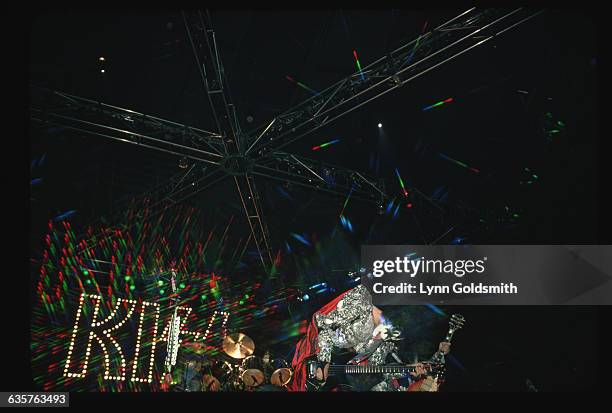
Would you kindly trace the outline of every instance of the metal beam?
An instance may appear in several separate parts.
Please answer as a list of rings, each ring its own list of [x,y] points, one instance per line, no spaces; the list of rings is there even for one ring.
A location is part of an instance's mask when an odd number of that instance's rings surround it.
[[[229,84],[226,77],[216,40],[209,13],[198,11],[182,11],[183,18],[201,76],[215,120],[218,133],[226,138],[225,154],[230,162],[238,162],[244,158],[246,143],[243,136],[229,90]],[[269,234],[264,219],[260,200],[253,177],[248,170],[237,170],[229,172],[234,175],[234,179],[256,247],[264,270],[269,273],[273,264]]]
[[[272,250],[268,229],[264,219],[259,196],[252,174],[249,173],[242,176],[233,176],[236,186],[252,236],[259,255],[261,264],[268,274],[273,265]]]
[[[163,119],[80,97],[42,88],[31,86],[30,91],[31,104],[30,109],[30,119],[43,125],[49,125],[152,149],[210,164],[218,165],[222,157],[219,151],[220,138],[218,134]]]
[[[279,151],[270,154],[265,158],[254,164],[253,170],[254,174],[302,186],[314,190],[346,197],[348,192],[352,190],[355,198],[369,202],[378,203],[387,198],[384,187],[378,178],[363,175],[356,171],[335,165]]]
[[[182,11],[183,19],[202,81],[206,91],[218,133],[222,135],[226,144],[225,153],[242,153],[244,146],[242,134],[236,114],[236,109],[232,102],[229,91],[229,87],[223,66],[215,35],[208,12],[203,13],[197,9],[193,11]]]
[[[261,134],[261,128],[249,133],[249,136],[259,135],[259,143],[252,149],[256,158],[261,157],[272,151],[278,151],[293,142],[389,92],[405,85],[411,81],[514,27],[534,17],[542,12],[518,8],[511,10],[487,9],[482,11],[472,8],[369,65],[357,72],[298,105],[277,116],[275,124]]]

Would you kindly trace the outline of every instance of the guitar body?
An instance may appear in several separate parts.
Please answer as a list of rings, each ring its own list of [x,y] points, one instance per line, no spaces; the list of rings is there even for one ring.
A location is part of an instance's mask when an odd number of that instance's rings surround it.
[[[351,362],[357,353],[346,351],[333,353],[330,365],[326,367],[327,379],[323,385],[316,378],[316,371],[318,367],[316,356],[307,361],[307,389],[319,391],[368,391],[385,380],[384,374],[397,374],[402,377],[416,373],[424,375],[409,385],[407,392],[437,392],[443,382],[444,372],[444,355],[442,347],[434,355],[430,361],[408,365],[390,364],[379,366],[368,365],[366,360],[358,364]],[[449,322],[449,329],[444,341],[450,343],[454,332],[461,328],[465,321],[462,315],[453,314]]]
[[[353,352],[344,352],[342,353],[333,353],[329,367],[327,369],[327,379],[324,385],[317,385],[316,380],[312,380],[307,386],[307,390],[324,391],[371,391],[374,386],[386,380],[384,373],[393,374],[397,373],[402,376],[408,376],[414,368],[398,364],[387,364],[380,366],[369,366],[366,360],[358,364],[350,363],[357,354]],[[426,377],[412,384],[408,391],[436,391],[441,380],[433,377],[441,377],[444,365],[428,365],[429,371],[433,376]],[[314,364],[310,369],[313,378],[316,367],[316,358],[313,358],[307,362]]]
[[[325,385],[319,388],[307,385],[307,390],[328,391],[368,391],[374,386],[384,380],[383,375],[378,373],[351,374],[335,371],[334,366],[344,365],[348,365],[353,358],[358,354],[352,351],[335,351],[332,355],[327,379]],[[366,360],[359,365],[366,365],[368,360]],[[311,359],[312,362],[316,361],[316,357]]]
[[[434,377],[432,376],[427,376],[427,377],[414,382],[408,387],[407,392],[437,392],[442,382]]]

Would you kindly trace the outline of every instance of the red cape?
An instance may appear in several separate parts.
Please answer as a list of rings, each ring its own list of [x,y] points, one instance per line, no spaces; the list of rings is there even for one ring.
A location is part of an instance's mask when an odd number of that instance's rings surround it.
[[[341,294],[333,300],[324,306],[313,315],[305,336],[297,343],[294,357],[292,362],[292,366],[294,373],[293,379],[287,387],[289,391],[306,391],[306,360],[319,352],[318,339],[318,330],[316,326],[315,317],[318,314],[327,314],[336,309],[338,303],[350,289]]]

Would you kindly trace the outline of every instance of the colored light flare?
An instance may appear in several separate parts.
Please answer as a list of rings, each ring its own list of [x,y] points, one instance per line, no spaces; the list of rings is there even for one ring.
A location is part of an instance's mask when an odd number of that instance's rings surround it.
[[[407,64],[411,62],[415,52],[418,47],[420,41],[422,36],[424,33],[428,23],[426,20],[422,29],[421,35],[418,37],[414,47],[413,48],[410,55],[408,57],[406,63]]]
[[[132,225],[121,230],[106,228],[82,230],[84,238],[77,238],[68,220],[49,221],[47,235],[43,239],[44,250],[39,255],[40,274],[36,290],[38,300],[33,309],[31,328],[34,382],[48,391],[84,390],[105,391],[149,391],[158,389],[163,360],[161,353],[156,356],[157,364],[153,367],[153,383],[144,387],[139,383],[130,381],[122,382],[104,378],[101,369],[90,370],[92,380],[77,380],[61,375],[70,342],[71,329],[81,292],[103,298],[98,312],[102,317],[108,317],[120,298],[158,303],[161,309],[158,335],[167,325],[172,313],[171,291],[169,287],[169,271],[170,265],[178,271],[176,285],[181,288],[179,295],[181,304],[192,309],[191,316],[185,318],[184,343],[202,341],[205,333],[212,323],[206,343],[211,357],[218,353],[223,331],[221,318],[211,323],[211,314],[219,309],[231,311],[232,329],[242,329],[256,318],[251,302],[262,285],[252,281],[235,281],[222,270],[236,268],[246,248],[229,248],[223,224],[208,228],[203,214],[194,214],[195,208],[181,205],[153,219],[135,219],[136,215],[146,217],[148,208],[129,208],[124,218]],[[111,334],[123,348],[134,348],[141,309],[140,305],[128,323]],[[105,356],[99,348],[91,352],[90,366],[103,366]],[[152,337],[155,322],[146,316],[142,336]],[[113,350],[108,359],[113,366],[120,366],[122,356]],[[82,311],[82,316],[91,319],[94,309],[91,303]],[[285,294],[284,289],[276,288],[267,294],[272,298]],[[265,315],[277,312],[276,308],[259,307]],[[145,353],[138,357],[144,365],[149,359]],[[80,350],[74,352],[73,357],[83,357]],[[267,328],[267,320],[261,320],[263,328]],[[131,375],[131,361],[127,368]]]
[[[442,316],[447,316],[447,314],[442,310],[438,307],[432,304],[428,304],[430,303],[424,305],[427,307],[435,313]]]
[[[322,149],[329,146],[336,144],[340,142],[340,139],[334,139],[334,140],[312,147],[312,149],[313,151]]]
[[[340,213],[340,217],[342,217],[348,203],[352,193],[355,187],[355,185],[354,183],[351,187],[351,189],[348,194],[343,205],[343,207]]]
[[[446,160],[447,160],[472,172],[479,173],[480,173],[480,170],[476,168],[468,166],[468,165],[462,162],[456,160],[445,155],[439,152],[439,156]]]
[[[398,169],[396,167],[395,171],[399,181],[401,187],[404,195],[406,197],[408,197],[409,193],[405,186],[403,179],[402,179]]]
[[[438,102],[432,105],[426,107],[422,109],[422,111],[426,111],[436,107],[438,107],[447,103],[450,103],[454,101],[454,99],[452,98],[448,98],[448,99]]]
[[[358,70],[360,73],[362,80],[365,80],[365,78],[363,74],[361,66],[358,58],[356,50],[353,50],[353,54]]]
[[[343,215],[341,215],[340,218],[341,223],[343,227],[351,232],[353,232],[353,228],[352,224],[348,218],[347,218]]]
[[[302,235],[295,233],[291,233],[290,235],[294,238],[299,241],[303,244],[308,246],[312,246],[312,244]]]
[[[319,95],[320,93],[304,84],[298,81],[294,80],[291,76],[287,75],[286,74],[286,79],[291,82],[296,84],[302,88],[316,95]]]

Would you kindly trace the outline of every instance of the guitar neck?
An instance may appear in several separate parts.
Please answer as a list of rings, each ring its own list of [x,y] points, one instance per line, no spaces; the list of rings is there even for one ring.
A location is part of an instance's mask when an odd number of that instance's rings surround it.
[[[444,341],[450,343],[452,339],[452,337],[455,331],[453,329],[449,329],[449,330],[446,336]]]
[[[329,365],[329,374],[386,374],[399,373],[403,374],[410,373],[415,371],[415,366],[409,366],[383,365],[378,366],[364,365]]]

